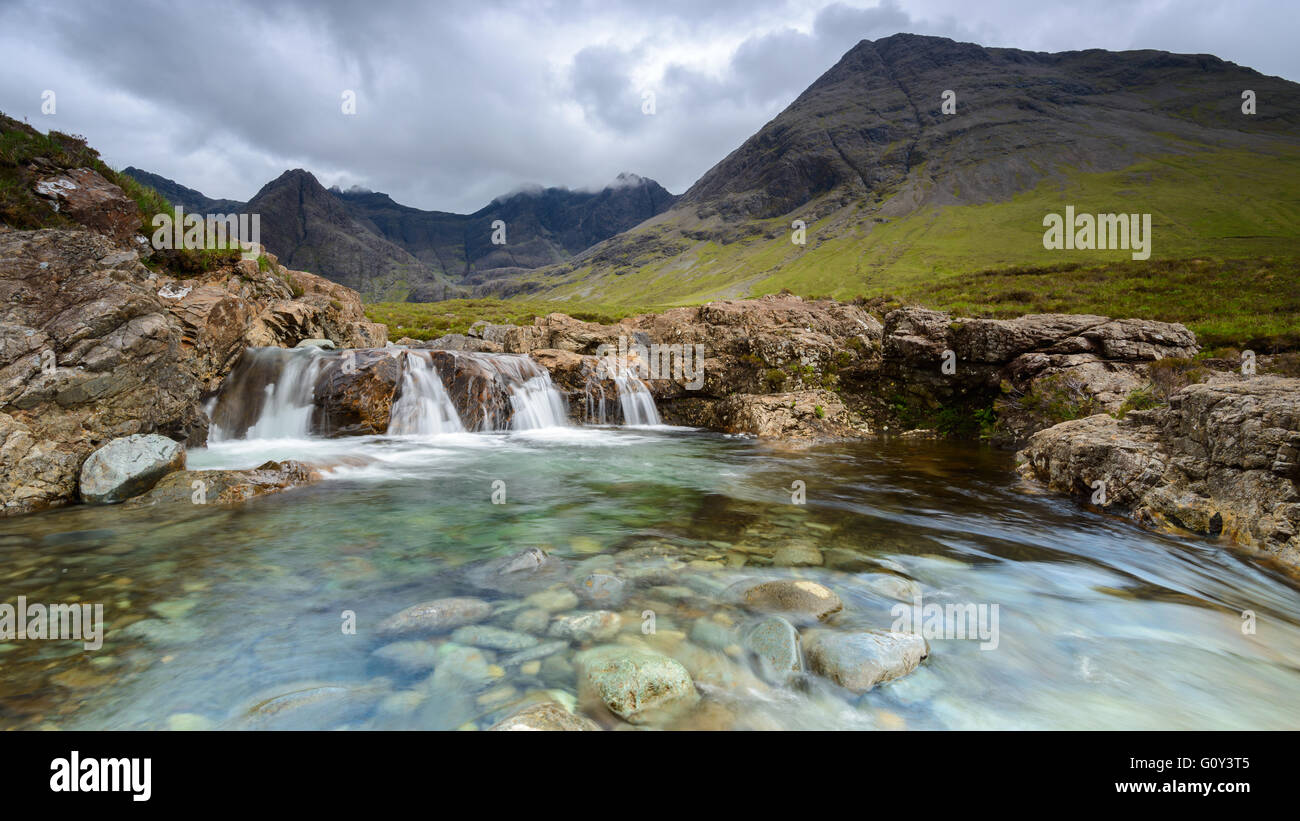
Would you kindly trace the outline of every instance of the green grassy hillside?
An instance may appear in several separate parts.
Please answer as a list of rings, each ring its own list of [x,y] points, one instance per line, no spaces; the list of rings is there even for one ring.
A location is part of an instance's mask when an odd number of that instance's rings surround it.
[[[818,293],[842,298],[904,292],[921,294],[952,277],[989,269],[1076,263],[1095,265],[1131,260],[1130,251],[1072,251],[1043,249],[1043,217],[1073,204],[1079,213],[1150,213],[1152,217],[1152,260],[1276,258],[1300,257],[1300,150],[1280,144],[1274,154],[1231,151],[1171,154],[1110,173],[1069,172],[1061,183],[1045,183],[1001,203],[929,207],[882,222],[857,220],[855,207],[844,208],[808,226],[806,246],[795,246],[785,221],[764,221],[754,236],[727,244],[689,240],[690,230],[659,221],[636,230],[658,237],[643,256],[630,258],[623,264],[579,267],[566,276],[532,277],[542,288],[532,296],[620,304],[630,301],[685,304],[725,296],[755,296],[787,288],[797,293]],[[682,249],[675,256],[662,257],[664,246]]]

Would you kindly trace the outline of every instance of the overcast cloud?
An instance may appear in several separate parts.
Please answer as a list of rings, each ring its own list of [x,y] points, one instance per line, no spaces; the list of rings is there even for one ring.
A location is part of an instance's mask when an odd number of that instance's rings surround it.
[[[1035,0],[889,0],[885,2],[783,2],[779,0],[542,2],[492,1],[415,3],[265,0],[209,2],[0,2],[0,110],[39,127],[86,135],[114,168],[133,165],[167,176],[211,196],[245,200],[287,168],[306,167],[326,185],[364,186],[419,208],[473,212],[501,193],[535,184],[599,188],[624,170],[650,176],[678,194],[777,113],[857,42],[903,31],[1040,51],[1150,48],[1215,55],[1287,79],[1300,80],[1300,26],[1291,0],[1271,2],[1088,2],[1061,8]],[[356,116],[341,113],[343,90],[356,92]],[[41,114],[44,90],[56,91],[57,112]],[[642,114],[646,91],[654,93],[655,114]]]

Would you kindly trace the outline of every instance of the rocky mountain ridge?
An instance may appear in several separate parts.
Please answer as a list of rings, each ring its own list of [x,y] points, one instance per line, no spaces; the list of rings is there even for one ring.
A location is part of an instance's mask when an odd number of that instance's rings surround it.
[[[553,298],[597,294],[611,302],[643,300],[686,302],[773,292],[784,286],[806,293],[879,295],[912,280],[977,269],[1057,262],[1040,243],[1042,215],[1067,203],[1094,203],[1097,211],[1153,211],[1162,236],[1156,254],[1284,253],[1289,227],[1237,199],[1261,196],[1289,213],[1294,188],[1257,184],[1300,162],[1300,85],[1206,55],[1092,50],[1051,54],[982,46],[938,37],[899,34],[857,44],[777,116],[702,176],[669,210],[566,261],[525,276],[514,287]],[[1245,89],[1271,102],[1250,115],[1242,112]],[[794,221],[806,225],[806,244],[791,242]],[[1257,169],[1245,161],[1254,154],[1263,160]]]
[[[669,208],[676,198],[653,180],[626,173],[598,192],[553,187],[509,193],[471,214],[429,211],[402,205],[380,192],[324,188],[309,171],[294,168],[267,184],[248,203],[212,199],[164,177],[129,167],[122,172],[159,191],[171,202],[197,213],[260,213],[265,246],[290,265],[313,271],[357,290],[370,301],[394,300],[435,301],[465,294],[486,283],[509,290],[509,282],[521,272],[556,263]],[[496,222],[505,223],[505,243],[493,243]]]

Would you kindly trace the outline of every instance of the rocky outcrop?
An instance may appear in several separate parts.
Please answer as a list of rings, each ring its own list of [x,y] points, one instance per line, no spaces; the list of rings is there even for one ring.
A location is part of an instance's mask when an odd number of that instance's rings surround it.
[[[592,394],[598,354],[609,354],[633,368],[646,381],[666,422],[774,438],[825,438],[924,428],[972,435],[978,430],[975,413],[999,405],[998,442],[1011,445],[1058,421],[1050,411],[1060,404],[1112,411],[1149,382],[1148,365],[1157,359],[1190,357],[1198,351],[1195,336],[1182,325],[1088,315],[1032,315],[1009,320],[968,319],[918,307],[897,308],[880,321],[862,307],[828,300],[807,301],[789,294],[751,300],[728,300],[627,318],[613,325],[584,322],[559,313],[537,318],[531,326],[482,325],[474,330],[484,338],[498,339],[505,350],[532,354],[571,395]]]
[[[179,441],[202,437],[206,425],[199,407],[200,385],[189,363],[180,328],[157,293],[156,276],[139,262],[137,254],[98,234],[84,231],[45,230],[28,232],[0,231],[0,437],[0,510],[10,516],[76,500],[79,468],[92,451],[113,438],[155,432]]]
[[[792,393],[758,395],[738,394],[710,403],[697,418],[703,426],[728,433],[748,433],[763,438],[785,439],[851,437],[871,432],[863,423],[852,419],[840,397],[829,390],[811,390]]]
[[[1148,363],[1164,358],[1191,358],[1199,349],[1194,335],[1182,325],[1144,320],[1117,320],[1095,315],[1041,314],[1006,320],[956,318],[947,313],[908,306],[891,312],[885,317],[881,389],[900,409],[901,422],[916,421],[928,426],[947,409],[974,409],[997,404],[998,415],[997,442],[1008,445],[1020,442],[1039,429],[1060,421],[1051,414],[1117,410],[1129,395],[1149,383]]]
[[[294,347],[306,339],[326,339],[343,348],[384,347],[387,335],[386,326],[367,321],[357,292],[310,273],[285,269],[273,255],[266,254],[257,259],[231,261],[210,271],[183,280],[163,275],[158,278],[158,294],[181,325],[183,342],[204,391],[215,391],[247,347]]]
[[[609,356],[645,381],[666,423],[705,427],[764,436],[832,436],[871,433],[870,423],[844,404],[827,396],[830,390],[870,375],[878,361],[881,323],[860,307],[831,301],[805,301],[796,296],[783,295],[751,300],[731,300],[631,317],[612,325],[584,322],[559,313],[537,318],[531,326],[485,326],[480,333],[501,340],[505,351],[528,353],[549,369],[556,383],[576,394],[614,396],[612,383],[602,382],[597,355]]]
[[[1291,566],[1300,566],[1300,380],[1269,376],[1242,377],[1218,373],[1203,383],[1190,385],[1173,394],[1167,407],[1128,413],[1122,420],[1103,414],[1060,424],[1037,433],[1018,455],[1022,475],[1058,491],[1083,496],[1099,508],[1126,511],[1144,523],[1174,527],[1213,537],[1221,536],[1272,555]]]
[[[42,175],[33,187],[37,194],[50,200],[52,207],[82,224],[119,241],[128,241],[142,226],[137,204],[120,188],[90,168],[75,168]]]
[[[272,258],[224,263],[185,280],[149,269],[136,249],[125,247],[107,235],[90,231],[49,229],[36,231],[0,231],[0,442],[0,510],[5,515],[28,512],[76,500],[79,470],[90,453],[113,438],[157,433],[192,445],[205,441],[208,422],[200,404],[218,386],[248,345],[291,346],[306,338],[327,338],[341,346],[384,344],[385,326],[366,322],[356,293],[307,273],[287,271]]]

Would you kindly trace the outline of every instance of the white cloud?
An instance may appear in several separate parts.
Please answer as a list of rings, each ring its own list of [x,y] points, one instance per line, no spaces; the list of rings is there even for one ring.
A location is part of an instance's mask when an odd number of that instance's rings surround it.
[[[1300,78],[1295,18],[1285,3],[1242,2],[1226,10],[1210,2],[1093,3],[1073,8],[1023,0],[803,3],[780,0],[673,0],[653,7],[638,0],[596,3],[458,2],[423,5],[269,0],[187,5],[169,0],[123,10],[119,4],[17,2],[0,7],[0,110],[43,127],[85,134],[113,166],[137,165],[217,197],[246,199],[288,167],[308,167],[327,185],[362,185],[417,207],[469,212],[498,195],[531,184],[588,188],[605,184],[623,170],[649,176],[678,193],[781,110],[857,41],[904,31],[1035,50],[1156,48],[1209,53],[1271,73]],[[59,92],[57,116],[40,116],[40,93],[49,87]],[[357,92],[357,114],[349,118],[340,111],[342,90]],[[642,90],[655,91],[656,114],[642,115]]]

